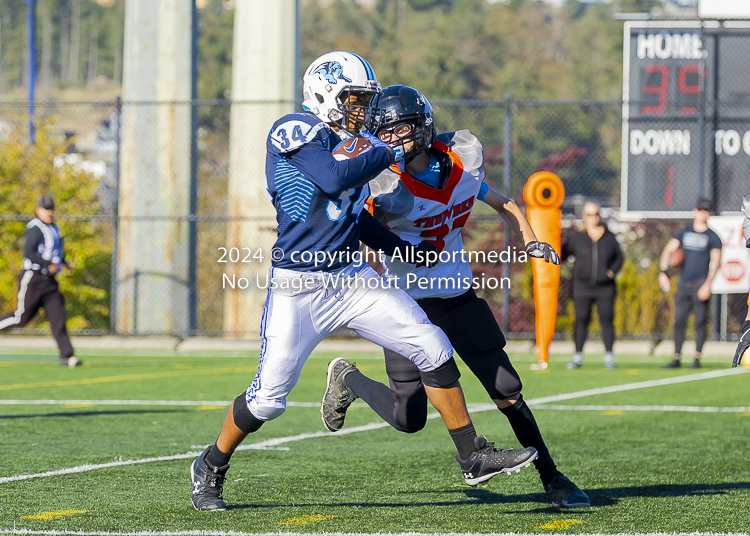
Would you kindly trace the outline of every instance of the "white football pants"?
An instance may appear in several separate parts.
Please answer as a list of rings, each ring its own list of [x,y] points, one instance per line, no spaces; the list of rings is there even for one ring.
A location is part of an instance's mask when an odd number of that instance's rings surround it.
[[[266,421],[279,417],[286,410],[286,398],[299,379],[303,365],[310,354],[324,338],[338,328],[347,327],[372,342],[406,357],[415,363],[421,371],[431,371],[448,361],[453,356],[453,349],[446,335],[429,321],[423,310],[403,291],[397,288],[388,288],[388,280],[382,280],[370,266],[364,263],[357,267],[350,265],[336,272],[302,272],[271,267],[269,289],[261,322],[261,334],[262,342],[258,372],[246,392],[246,401],[251,412],[258,420]]]

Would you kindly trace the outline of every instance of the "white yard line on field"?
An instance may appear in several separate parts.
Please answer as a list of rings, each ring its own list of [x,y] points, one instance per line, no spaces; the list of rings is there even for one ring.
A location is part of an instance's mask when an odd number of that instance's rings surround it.
[[[642,406],[626,405],[546,405],[533,405],[534,410],[557,410],[590,411],[636,411],[643,412],[647,411],[666,412],[683,412],[706,413],[750,413],[750,407],[717,407],[658,405],[646,405]]]
[[[686,375],[655,380],[599,388],[526,400],[527,404],[535,406],[563,400],[569,400],[589,396],[695,381],[703,380],[743,373],[747,370],[741,368]],[[19,475],[0,478],[0,484],[28,479],[46,477],[85,472],[104,468],[193,458],[199,455],[200,451],[192,451],[187,453],[174,455],[131,460],[121,460],[100,464],[90,464],[59,470],[40,473]],[[335,435],[327,432],[315,432],[271,439],[257,443],[242,445],[236,450],[250,450],[265,449],[290,442]],[[386,422],[378,422],[362,426],[349,428],[340,431],[334,434],[338,436],[389,427]],[[487,411],[496,409],[495,404],[482,404],[474,407],[473,412]],[[427,418],[437,418],[440,414],[432,413]],[[208,405],[203,400],[201,405]]]

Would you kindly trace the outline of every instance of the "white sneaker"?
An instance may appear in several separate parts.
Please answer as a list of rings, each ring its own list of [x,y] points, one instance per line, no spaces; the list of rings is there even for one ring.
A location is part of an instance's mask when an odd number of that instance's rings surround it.
[[[573,357],[572,361],[566,364],[566,369],[570,369],[569,370],[582,367],[583,361],[583,355],[579,353],[575,353]]]
[[[71,369],[72,369],[83,364],[81,360],[73,356],[67,358],[60,358],[60,366],[66,366]]]
[[[610,370],[616,368],[616,364],[615,363],[613,354],[609,353],[605,353],[604,358],[604,368]]]

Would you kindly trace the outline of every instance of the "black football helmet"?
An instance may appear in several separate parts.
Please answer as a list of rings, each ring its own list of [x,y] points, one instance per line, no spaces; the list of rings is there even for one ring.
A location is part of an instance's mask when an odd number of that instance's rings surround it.
[[[383,141],[394,147],[401,146],[404,150],[404,160],[407,164],[416,156],[430,147],[435,136],[433,109],[422,93],[415,89],[404,85],[394,85],[383,89],[376,102],[374,133]],[[408,151],[404,145],[409,142],[413,142]]]

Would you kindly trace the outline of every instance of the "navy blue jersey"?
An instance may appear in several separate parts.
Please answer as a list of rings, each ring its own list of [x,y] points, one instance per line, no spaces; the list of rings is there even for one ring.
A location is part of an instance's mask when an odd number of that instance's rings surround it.
[[[374,147],[369,151],[355,158],[339,161],[333,157],[332,150],[341,141],[331,128],[314,115],[305,113],[287,114],[273,124],[267,142],[266,177],[270,195],[277,212],[278,237],[274,247],[284,252],[283,258],[271,261],[275,267],[304,271],[332,271],[343,267],[353,260],[350,254],[359,249],[359,233],[358,218],[369,195],[368,180],[388,167],[393,161],[392,152],[385,147]],[[323,251],[328,259],[334,255],[337,261],[316,266],[314,255]]]

